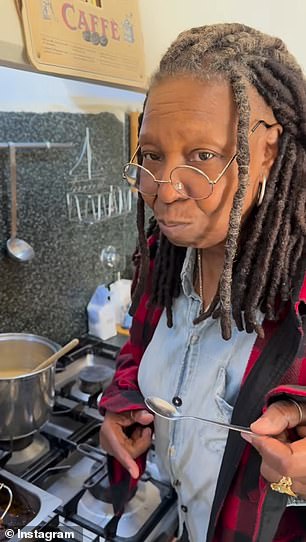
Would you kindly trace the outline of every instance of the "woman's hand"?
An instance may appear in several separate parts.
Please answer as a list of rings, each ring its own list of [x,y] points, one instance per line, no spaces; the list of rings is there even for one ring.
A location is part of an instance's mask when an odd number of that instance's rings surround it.
[[[253,445],[262,457],[261,472],[264,478],[270,482],[279,482],[283,476],[292,478],[292,491],[302,498],[306,498],[306,404],[300,403],[301,411],[300,413],[298,406],[289,401],[278,401],[269,406],[265,413],[257,420],[251,424],[251,430],[260,435],[271,435],[269,436],[252,436],[243,434],[242,437]],[[288,429],[294,428],[300,438],[291,443],[288,437]]]
[[[129,472],[132,477],[136,479],[139,477],[139,471],[137,463],[133,460],[146,451],[150,446],[152,433],[151,428],[145,427],[153,422],[154,416],[145,410],[134,410],[118,414],[107,411],[100,430],[100,445],[107,453],[115,457]],[[135,424],[135,428],[130,430],[128,437],[125,430]]]

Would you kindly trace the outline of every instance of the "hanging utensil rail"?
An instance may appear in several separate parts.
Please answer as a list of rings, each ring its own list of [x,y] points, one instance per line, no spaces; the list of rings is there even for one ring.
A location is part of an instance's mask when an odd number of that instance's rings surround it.
[[[64,148],[70,148],[75,144],[71,142],[69,143],[52,143],[48,141],[43,141],[45,142],[0,142],[0,150],[4,149],[8,149],[10,146],[14,146],[17,149],[31,150],[38,149],[44,149],[49,150],[47,149]]]
[[[110,185],[102,192],[97,191],[88,193],[84,192],[68,192],[66,196],[68,215],[70,221],[86,224],[91,224],[108,220],[117,217],[126,215],[132,212],[134,195],[129,187],[122,187]]]

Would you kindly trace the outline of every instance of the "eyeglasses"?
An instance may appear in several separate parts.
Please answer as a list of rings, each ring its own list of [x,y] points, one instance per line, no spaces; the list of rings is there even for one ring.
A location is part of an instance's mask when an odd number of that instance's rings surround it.
[[[175,190],[183,197],[198,200],[208,199],[213,192],[213,188],[219,181],[237,157],[236,152],[224,166],[224,158],[207,151],[202,151],[202,154],[213,155],[213,159],[209,158],[203,161],[200,168],[188,165],[179,165],[172,169],[169,176],[169,180],[162,180],[156,178],[159,161],[153,161],[150,164],[150,169],[134,162],[136,156],[140,147],[139,144],[130,161],[123,167],[123,179],[127,181],[131,188],[138,190],[142,194],[148,196],[156,196],[159,184],[163,184],[170,183]],[[262,120],[258,120],[249,133],[250,137],[260,125],[264,125],[265,129],[269,129],[278,123],[269,124]]]

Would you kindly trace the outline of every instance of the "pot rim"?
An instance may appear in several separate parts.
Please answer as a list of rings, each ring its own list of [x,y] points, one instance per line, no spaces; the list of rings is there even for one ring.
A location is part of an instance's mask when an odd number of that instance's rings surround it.
[[[0,343],[5,340],[14,338],[16,341],[27,340],[30,342],[39,343],[50,347],[55,353],[61,348],[60,344],[46,337],[34,334],[26,333],[19,333],[9,332],[7,333],[0,333]],[[54,363],[50,366],[42,369],[34,373],[26,372],[22,374],[10,377],[1,377],[1,369],[0,372],[0,382],[10,381],[15,380],[28,378],[35,377],[40,374],[54,367]]]

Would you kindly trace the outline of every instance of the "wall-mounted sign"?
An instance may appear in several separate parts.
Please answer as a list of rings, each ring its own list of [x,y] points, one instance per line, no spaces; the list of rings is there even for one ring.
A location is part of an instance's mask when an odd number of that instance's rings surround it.
[[[30,62],[40,71],[94,80],[139,89],[145,88],[144,58],[143,45],[138,7],[138,0],[16,0],[21,17],[25,36],[26,47]]]

